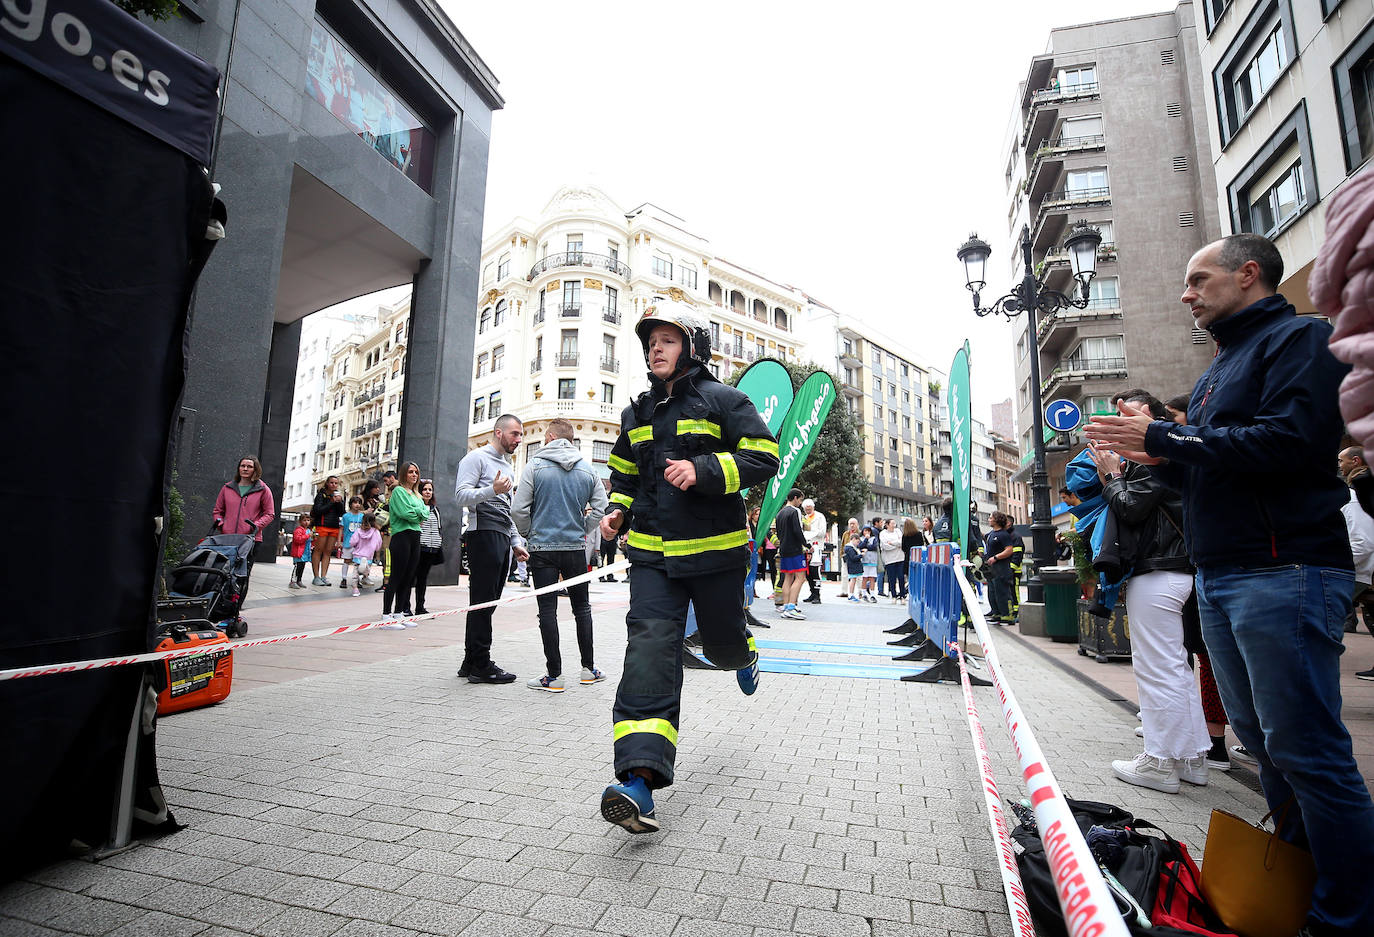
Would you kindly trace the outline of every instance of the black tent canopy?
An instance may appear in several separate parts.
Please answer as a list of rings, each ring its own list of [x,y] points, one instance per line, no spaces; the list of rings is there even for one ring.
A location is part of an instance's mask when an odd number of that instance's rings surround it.
[[[218,73],[105,0],[50,0],[0,9],[0,92],[9,139],[0,152],[6,222],[0,235],[0,273],[16,455],[0,475],[0,502],[10,507],[6,587],[0,591],[0,670],[144,652],[153,646],[155,588],[179,397],[183,386],[189,297],[222,215],[207,175],[217,110]],[[127,844],[135,820],[172,825],[158,790],[150,702],[153,670],[145,665],[0,682],[0,746],[7,763],[0,775],[0,879],[66,850],[73,839],[103,849]]]

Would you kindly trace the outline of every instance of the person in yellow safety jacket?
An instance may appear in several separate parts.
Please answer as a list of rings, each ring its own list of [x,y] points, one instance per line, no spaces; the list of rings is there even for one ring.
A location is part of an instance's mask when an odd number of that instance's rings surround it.
[[[1019,619],[1019,599],[1025,549],[1022,537],[1016,536],[1013,545],[1013,551],[1008,564],[1012,574],[1010,602],[1010,612],[1012,620],[1015,621]]]
[[[682,648],[688,604],[693,603],[704,655],[720,669],[735,670],[740,689],[751,695],[758,686],[758,654],[744,621],[743,586],[748,566],[749,528],[740,491],[773,478],[779,467],[778,446],[754,404],[743,393],[718,381],[710,372],[709,321],[685,301],[667,300],[649,307],[636,327],[650,370],[650,388],[622,411],[621,431],[609,457],[612,489],[600,534],[609,539],[625,528],[631,599],[627,617],[628,647],[613,710],[614,769],[618,782],[605,788],[600,806],[603,818],[636,834],[658,830],[651,791],[673,784],[683,677]]]

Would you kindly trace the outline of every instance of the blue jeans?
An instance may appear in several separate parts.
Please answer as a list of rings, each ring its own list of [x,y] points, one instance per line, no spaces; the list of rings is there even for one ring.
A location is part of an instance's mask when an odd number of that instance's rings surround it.
[[[1343,650],[1343,621],[1352,601],[1352,571],[1302,564],[1268,568],[1204,567],[1197,571],[1196,583],[1203,634],[1225,709],[1237,737],[1259,762],[1261,781],[1269,807],[1278,810],[1293,796],[1282,837],[1310,848],[1318,873],[1309,920],[1318,928],[1365,935],[1374,933],[1374,895],[1369,878],[1374,869],[1374,804],[1353,756],[1351,738],[1340,717],[1339,657]]]

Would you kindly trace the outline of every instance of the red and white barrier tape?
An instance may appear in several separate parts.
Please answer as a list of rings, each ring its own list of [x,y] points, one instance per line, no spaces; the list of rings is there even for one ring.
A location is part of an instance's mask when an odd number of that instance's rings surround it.
[[[970,616],[983,648],[985,662],[1002,706],[1005,722],[1025,781],[1070,937],[1129,937],[1129,932],[1098,866],[1073,816],[1067,801],[1051,770],[1023,712],[1001,670],[1001,666],[977,597],[965,575],[964,564],[956,564],[957,578]]]
[[[958,652],[958,644],[954,645],[959,666],[970,732],[975,747],[992,834],[998,851],[999,867],[1009,912],[1019,937],[1036,937],[1033,923],[1020,876],[997,786],[992,773],[992,766],[983,726],[974,700],[963,654]]]
[[[0,670],[0,681],[69,673],[196,656],[208,653],[204,646],[190,648],[176,648],[133,655]],[[629,568],[629,561],[623,560],[532,591],[519,591],[492,601],[408,617],[404,621],[424,621],[511,604],[553,591],[590,581],[593,577],[613,574]],[[215,645],[212,649],[215,653],[318,638],[330,637],[379,628],[396,620],[377,620],[296,633],[233,641],[226,645]]]

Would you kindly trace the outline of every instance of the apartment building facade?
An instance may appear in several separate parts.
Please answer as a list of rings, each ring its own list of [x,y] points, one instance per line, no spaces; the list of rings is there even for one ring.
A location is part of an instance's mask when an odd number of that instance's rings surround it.
[[[1008,232],[1007,284],[1021,279],[1020,233],[1028,225],[1034,263],[1047,288],[1068,292],[1076,288],[1063,242],[1080,219],[1094,225],[1103,236],[1086,309],[1069,308],[1038,319],[1034,336],[1024,315],[1015,320],[1016,413],[1022,464],[1015,478],[1026,481],[1031,470],[1031,410],[1057,398],[1073,400],[1087,414],[1108,411],[1112,392],[1136,385],[1165,397],[1189,390],[1214,353],[1209,335],[1194,328],[1190,313],[1179,301],[1187,259],[1221,232],[1203,92],[1205,73],[1199,57],[1193,3],[1184,1],[1172,11],[1051,30],[1047,51],[1034,57],[1018,89],[1007,149]],[[1047,459],[1052,489],[1062,484],[1066,452],[1055,452]],[[1038,354],[1042,381],[1037,389],[1030,381],[1030,354]]]
[[[296,384],[292,407],[286,470],[281,511],[288,513],[298,513],[309,508],[313,502],[322,443],[326,442],[327,420],[320,418],[330,399],[329,388],[334,352],[343,338],[354,333],[369,334],[377,329],[376,314],[342,314],[332,308],[312,315],[303,320],[296,370]]]
[[[924,516],[932,513],[939,499],[939,390],[947,383],[944,373],[928,365],[897,340],[874,329],[872,325],[809,296],[801,328],[806,358],[831,371],[837,378],[841,401],[852,415],[863,446],[862,473],[869,483],[870,496],[864,508],[865,516]]]
[[[627,211],[600,190],[589,186],[566,186],[556,192],[535,219],[517,218],[493,230],[483,242],[468,443],[471,449],[489,442],[496,417],[508,411],[524,420],[527,442],[516,458],[517,471],[540,445],[548,421],[559,416],[573,421],[579,448],[604,478],[623,407],[648,386],[643,351],[633,327],[646,308],[659,298],[679,298],[695,304],[709,322],[712,340],[711,371],[722,380],[761,357],[798,361],[799,339],[795,331],[806,300],[799,291],[714,254],[707,239],[686,229],[684,220],[649,202]]]
[[[1213,149],[1217,204],[1225,233],[1257,232],[1274,239],[1285,261],[1285,278],[1279,289],[1302,313],[1315,312],[1307,295],[1307,278],[1324,235],[1325,200],[1366,164],[1374,149],[1374,0],[1200,0],[1201,14],[1196,25],[1203,78],[1205,130]]]
[[[405,403],[406,354],[412,302],[408,296],[377,310],[376,318],[340,340],[331,353],[325,380],[325,397],[317,418],[319,428],[312,495],[330,475],[339,475],[345,495],[359,493],[364,481],[398,465],[402,416]],[[435,467],[421,465],[422,473],[431,474]]]

